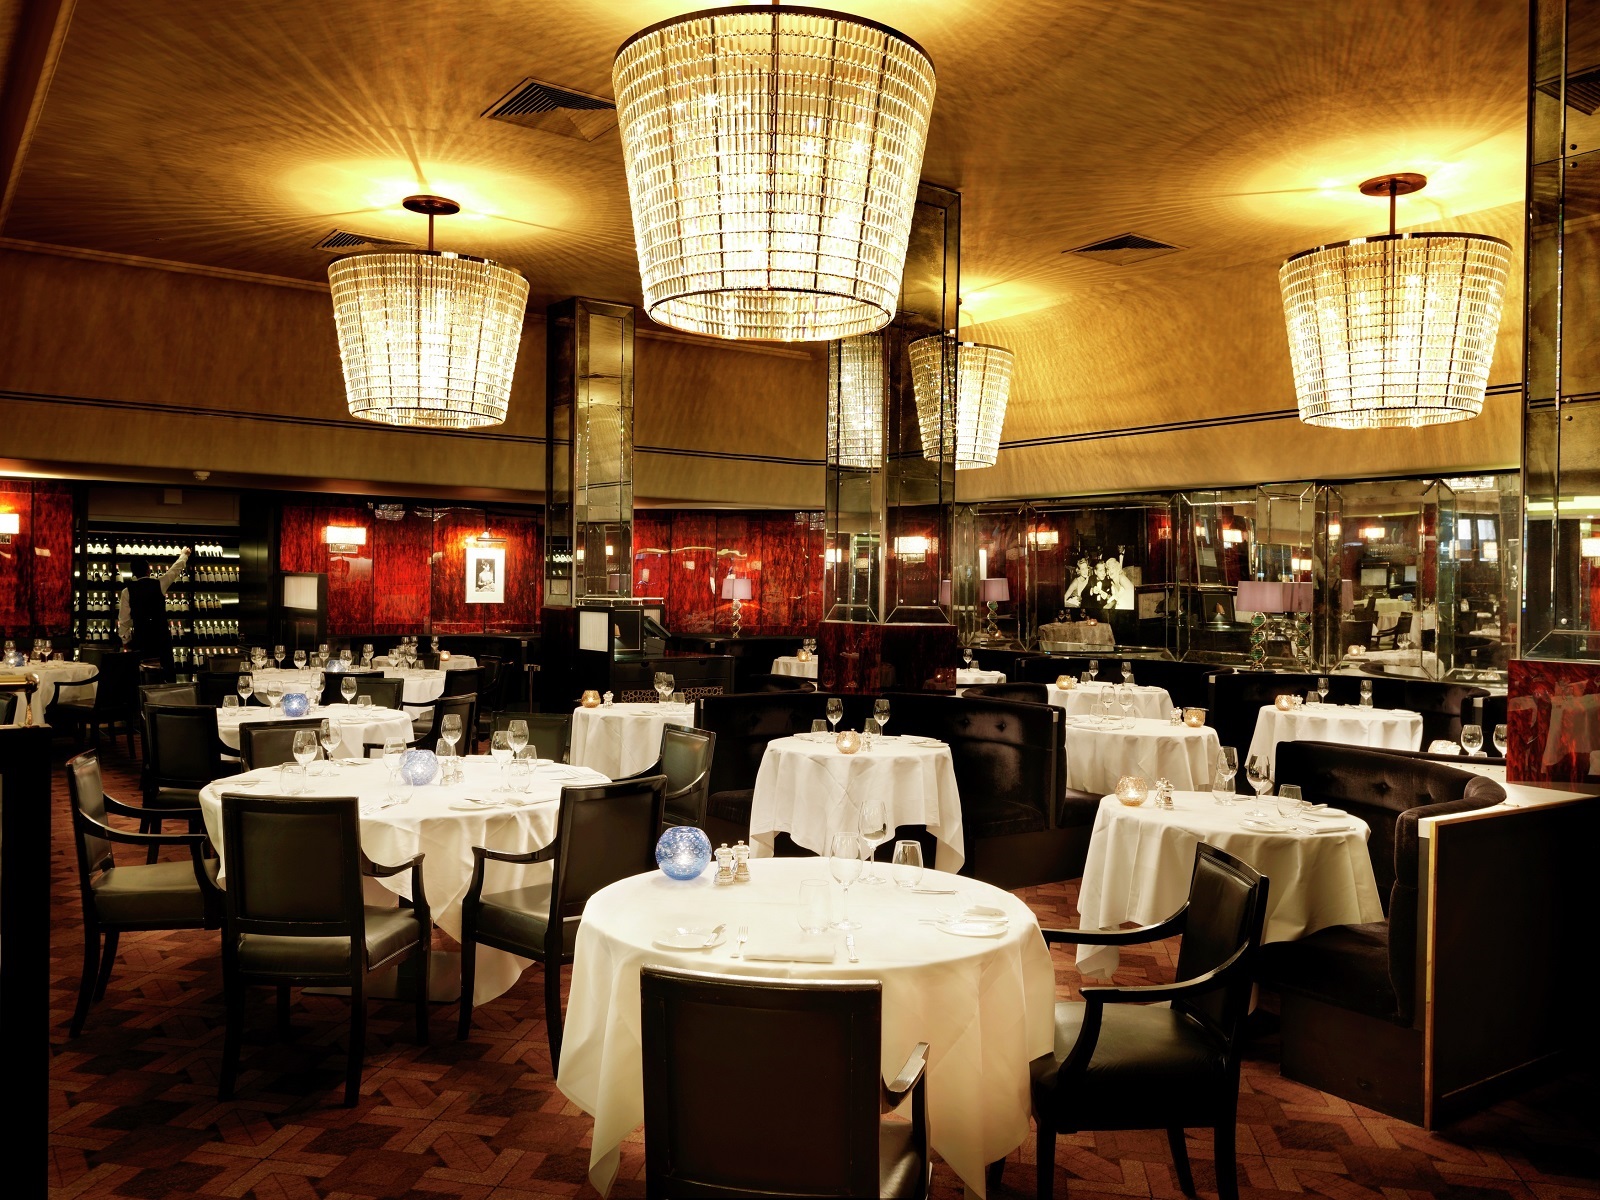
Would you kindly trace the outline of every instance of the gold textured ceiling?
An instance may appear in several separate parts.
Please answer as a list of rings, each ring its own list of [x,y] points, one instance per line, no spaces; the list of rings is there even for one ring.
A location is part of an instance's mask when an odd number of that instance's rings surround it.
[[[940,83],[923,177],[963,192],[963,281],[971,318],[983,323],[1056,306],[1152,273],[1170,279],[1273,259],[1318,242],[1378,230],[1385,214],[1353,189],[1360,179],[1389,170],[1423,170],[1435,183],[1409,204],[1405,224],[1435,224],[1519,199],[1523,188],[1526,7],[1523,0],[848,0],[837,7],[897,26],[931,52]],[[368,0],[79,0],[3,236],[320,281],[330,256],[311,245],[334,228],[421,241],[423,222],[397,208],[402,196],[425,188],[461,200],[469,215],[440,223],[440,246],[496,257],[526,272],[538,298],[575,294],[638,301],[639,283],[616,131],[589,143],[480,118],[479,114],[525,76],[608,96],[615,47],[638,27],[697,7],[651,0],[486,0],[450,5]],[[1061,255],[1064,249],[1129,230],[1179,244],[1184,252],[1121,268]]]

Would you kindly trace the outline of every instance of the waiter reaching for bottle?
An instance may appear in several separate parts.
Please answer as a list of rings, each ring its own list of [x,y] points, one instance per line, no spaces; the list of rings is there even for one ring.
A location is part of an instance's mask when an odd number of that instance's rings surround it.
[[[171,682],[175,672],[172,642],[165,598],[170,586],[183,573],[191,554],[192,547],[185,547],[171,565],[159,575],[155,575],[153,565],[147,557],[136,557],[131,560],[133,579],[121,592],[119,600],[118,633],[125,649],[135,653],[144,659],[160,659],[163,680]]]

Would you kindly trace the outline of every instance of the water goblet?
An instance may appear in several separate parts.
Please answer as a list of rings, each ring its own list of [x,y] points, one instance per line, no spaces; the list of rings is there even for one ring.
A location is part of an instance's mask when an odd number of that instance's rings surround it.
[[[494,791],[503,793],[508,790],[505,781],[505,772],[506,766],[512,759],[514,752],[511,745],[509,730],[496,730],[492,733],[490,748],[492,758],[501,766],[501,784]]]
[[[1463,724],[1459,740],[1463,751],[1469,756],[1478,754],[1482,748],[1484,740],[1482,726],[1477,724]]]
[[[1493,743],[1499,757],[1504,758],[1509,739],[1507,724],[1501,723],[1494,726],[1492,733]]]
[[[1131,714],[1135,699],[1131,684],[1124,682],[1116,686],[1116,699],[1118,706],[1122,709],[1124,727],[1132,727]]]
[[[675,689],[675,679],[671,674],[664,672],[657,672],[654,676],[654,687],[657,692],[661,702],[666,703]]]
[[[341,682],[340,693],[346,703],[352,702],[355,698],[358,691],[358,684],[355,678],[347,676]]]
[[[969,647],[964,647],[962,654],[963,662],[966,668],[970,669],[972,664],[973,656],[973,650]]]
[[[802,880],[799,890],[798,924],[803,933],[810,935],[820,935],[826,932],[830,923],[830,893],[828,881],[824,879]]]
[[[297,670],[303,670],[307,662],[307,651],[300,649],[296,649],[293,653],[292,657],[294,665]]]
[[[1238,766],[1237,750],[1231,746],[1220,746],[1219,751],[1219,769],[1224,770],[1231,776],[1237,776]]]
[[[529,729],[525,719],[514,719],[507,723],[508,741],[514,755],[520,756],[523,749],[529,745]]]
[[[339,747],[342,739],[339,728],[330,720],[325,718],[321,722],[318,729],[319,741],[330,763]],[[327,773],[332,773],[331,765]]]
[[[893,853],[891,869],[894,883],[901,888],[915,888],[921,881],[924,871],[921,843],[914,840],[905,839],[896,841]]]
[[[1099,668],[1099,661],[1096,659],[1090,659],[1089,664],[1088,671],[1091,681],[1097,681]]]
[[[1134,674],[1131,662],[1125,660],[1122,662],[1121,671],[1121,678],[1123,683],[1130,686],[1134,684]]]
[[[860,923],[851,919],[847,911],[849,887],[860,877],[862,870],[862,839],[854,832],[840,831],[831,836],[829,846],[830,871],[834,879],[841,884],[844,895],[840,907],[840,919],[833,924],[834,928],[851,931],[861,928]]]
[[[1256,794],[1256,804],[1246,815],[1258,819],[1264,819],[1270,816],[1265,807],[1263,797],[1272,791],[1273,786],[1271,761],[1264,755],[1251,755],[1247,761],[1246,768],[1246,777]]]
[[[1362,680],[1360,686],[1360,707],[1372,708],[1373,700],[1372,684],[1370,680]]]
[[[461,715],[452,713],[443,717],[440,726],[440,740],[444,742],[448,748],[450,754],[454,755],[456,746],[460,740],[463,732]]]
[[[390,787],[397,786],[399,767],[406,749],[406,743],[400,739],[392,739],[384,742],[382,760],[388,772],[388,783]]]
[[[318,731],[311,729],[301,729],[295,731],[292,744],[292,752],[303,773],[307,772],[309,764],[318,758],[319,753],[318,740]]]
[[[281,669],[284,658],[286,654],[286,646],[282,644],[276,644],[273,648],[273,652],[272,656],[277,667]]]
[[[339,655],[339,659],[346,669],[350,666],[353,660],[353,653],[349,647],[345,647],[340,650]]]
[[[860,881],[865,884],[880,885],[888,881],[872,867],[874,847],[888,838],[886,806],[880,797],[870,797],[862,802],[859,809],[859,822],[858,831],[863,843],[863,856],[868,861]]]
[[[1327,676],[1318,676],[1317,681],[1316,690],[1319,704],[1326,704],[1326,699],[1329,689],[1329,681]]]
[[[874,709],[873,718],[878,727],[879,735],[890,719],[890,701],[886,698],[877,698],[874,702]]]
[[[240,704],[248,704],[249,699],[253,692],[253,676],[248,673],[241,673],[236,679],[236,690]]]
[[[843,715],[843,707],[842,700],[838,697],[830,697],[826,704],[826,716],[831,730],[836,731],[839,722]]]

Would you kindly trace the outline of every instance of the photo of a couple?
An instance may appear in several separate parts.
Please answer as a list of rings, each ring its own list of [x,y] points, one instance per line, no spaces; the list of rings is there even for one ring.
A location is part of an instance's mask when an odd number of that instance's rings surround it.
[[[1126,547],[1119,546],[1115,554],[1107,553],[1097,559],[1093,552],[1082,553],[1077,559],[1075,573],[1068,581],[1063,602],[1070,619],[1080,620],[1086,618],[1103,619],[1106,614],[1114,610],[1134,610],[1137,580],[1124,565]]]

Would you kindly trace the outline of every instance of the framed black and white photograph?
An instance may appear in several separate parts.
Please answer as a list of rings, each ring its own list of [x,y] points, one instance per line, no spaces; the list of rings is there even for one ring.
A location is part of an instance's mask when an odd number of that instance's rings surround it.
[[[469,546],[466,550],[465,562],[466,580],[466,603],[499,604],[504,603],[504,592],[505,550],[499,547]]]

